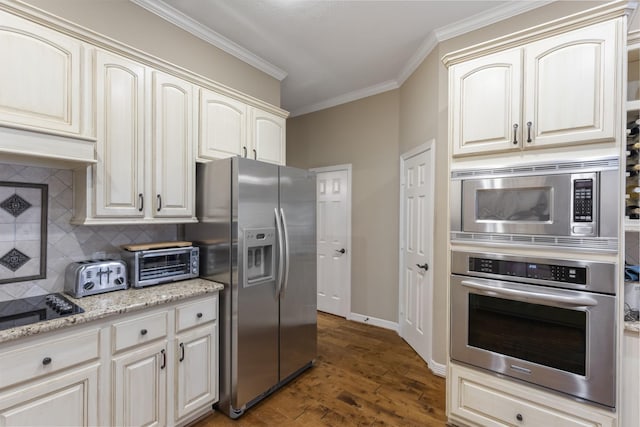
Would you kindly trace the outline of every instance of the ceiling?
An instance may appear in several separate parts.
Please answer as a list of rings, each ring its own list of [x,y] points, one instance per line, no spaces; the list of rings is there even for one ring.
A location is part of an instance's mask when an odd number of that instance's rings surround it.
[[[440,1],[432,0],[130,0],[207,41],[281,81],[281,106],[295,116],[351,101],[399,87],[439,42],[549,3],[549,0],[486,1],[482,0],[463,1],[459,0]]]

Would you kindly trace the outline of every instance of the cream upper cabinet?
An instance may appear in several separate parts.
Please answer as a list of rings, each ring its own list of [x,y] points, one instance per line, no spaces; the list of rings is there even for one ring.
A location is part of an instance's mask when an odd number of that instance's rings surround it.
[[[451,127],[454,155],[458,155],[515,149],[519,148],[519,139],[518,125],[520,121],[522,76],[522,49],[517,49],[489,55],[452,66],[450,70],[451,105]]]
[[[251,106],[227,96],[205,89],[201,89],[200,100],[200,135],[198,157],[206,160],[238,156],[246,157],[267,162],[284,165],[286,152],[285,131],[285,119],[276,115]]]
[[[99,49],[95,56],[97,119],[96,165],[76,170],[74,174],[74,223],[86,224],[178,222],[194,221],[195,185],[195,166],[194,139],[196,132],[196,110],[193,85],[181,79],[145,66],[135,61]]]
[[[283,118],[256,108],[250,107],[250,129],[251,151],[248,157],[267,162],[282,165],[286,165],[286,120]]]
[[[199,156],[203,158],[211,159],[231,157],[238,155],[246,156],[247,150],[247,108],[246,104],[231,98],[206,89],[200,89],[200,123]]]
[[[91,109],[91,102],[83,102],[83,85],[91,74],[83,62],[84,48],[83,43],[53,30],[7,13],[0,10],[0,54],[2,58],[0,69],[0,125],[53,133],[77,137],[91,137],[89,130],[82,126],[83,113],[82,108]]]
[[[153,208],[153,217],[193,217],[194,204],[195,172],[194,142],[196,122],[194,112],[194,104],[193,85],[181,79],[153,70],[153,135],[152,139],[153,165],[153,190],[151,194],[155,196]]]
[[[112,217],[125,216],[133,218],[140,218],[144,217],[145,130],[144,102],[145,98],[145,70],[144,66],[128,59],[103,51],[97,51],[95,61],[97,116],[97,140],[96,144],[97,160],[94,185],[95,203],[95,217]]]
[[[619,64],[617,39],[620,31],[619,20],[611,20],[532,42],[521,47],[490,54],[455,64],[450,67],[450,112],[452,151],[454,156],[606,141],[614,141],[619,110],[612,107],[619,103],[617,68]]]

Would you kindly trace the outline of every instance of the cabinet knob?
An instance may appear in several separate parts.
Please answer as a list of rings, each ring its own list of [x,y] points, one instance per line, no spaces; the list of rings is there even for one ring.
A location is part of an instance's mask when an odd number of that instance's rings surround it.
[[[519,421],[523,421],[523,417],[519,412],[516,416],[516,419]]]
[[[203,317],[203,313],[199,312],[196,314],[197,319],[198,318],[202,318]]]
[[[518,144],[517,137],[518,124],[513,124],[513,141],[512,141],[514,145],[516,145]]]
[[[527,143],[531,143],[532,142],[531,135],[532,122],[530,121],[526,123],[527,127]]]
[[[142,329],[140,332],[140,334],[144,336],[145,335],[148,333],[147,329]]]
[[[42,364],[46,366],[47,365],[49,365],[52,361],[53,360],[49,357],[45,357],[42,361]]]

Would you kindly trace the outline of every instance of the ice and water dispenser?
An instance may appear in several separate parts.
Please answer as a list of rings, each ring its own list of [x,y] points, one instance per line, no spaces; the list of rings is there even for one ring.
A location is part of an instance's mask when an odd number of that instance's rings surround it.
[[[274,279],[275,261],[275,228],[258,228],[254,229],[244,229],[244,236],[245,258],[245,267],[244,271],[245,275],[245,287],[257,285]]]

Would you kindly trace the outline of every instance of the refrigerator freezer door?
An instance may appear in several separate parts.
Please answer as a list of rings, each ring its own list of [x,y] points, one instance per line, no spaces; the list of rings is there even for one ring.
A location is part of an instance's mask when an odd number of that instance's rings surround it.
[[[314,173],[297,169],[280,167],[280,210],[283,221],[287,228],[286,233],[288,246],[286,252],[290,255],[285,262],[285,278],[280,297],[280,381],[284,380],[316,359],[317,349],[316,337],[317,333],[316,276],[316,182]]]
[[[234,158],[235,171],[233,175],[234,180],[233,201],[237,212],[238,254],[237,283],[233,287],[236,297],[233,302],[232,323],[236,340],[232,343],[235,353],[232,364],[232,386],[235,390],[230,403],[238,410],[267,391],[278,383],[278,299],[275,275],[269,280],[253,282],[247,273],[250,269],[239,267],[248,265],[250,254],[255,258],[256,251],[247,246],[247,242],[256,240],[257,230],[273,230],[275,239],[275,221],[274,210],[278,205],[278,166],[241,158]]]

